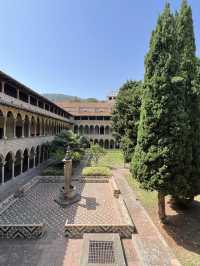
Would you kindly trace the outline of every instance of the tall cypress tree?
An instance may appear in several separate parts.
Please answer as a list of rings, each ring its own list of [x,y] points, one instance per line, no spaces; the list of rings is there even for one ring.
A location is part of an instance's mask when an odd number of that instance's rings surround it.
[[[182,193],[187,185],[187,180],[184,178],[191,172],[191,150],[187,149],[188,131],[190,127],[188,114],[185,110],[185,93],[184,79],[177,76],[178,63],[177,58],[177,45],[175,19],[171,13],[169,4],[166,4],[165,9],[158,19],[156,28],[152,35],[149,51],[146,57],[145,62],[144,94],[142,100],[141,112],[137,143],[132,163],[132,170],[134,175],[144,188],[148,190],[154,190],[158,191],[158,213],[161,220],[165,221],[165,195],[169,194],[174,195],[178,195]],[[183,172],[187,169],[187,173]]]
[[[198,78],[197,65],[195,40],[191,7],[188,5],[187,0],[183,0],[181,6],[180,11],[176,19],[177,41],[178,58],[179,62],[178,67],[178,75],[184,79],[184,85],[186,93],[185,109],[188,114],[190,118],[190,136],[187,142],[187,150],[192,149],[191,174],[185,177],[187,179],[187,186],[183,194],[177,197],[184,200],[191,199],[200,192],[198,188],[198,183],[200,179],[200,119],[199,82]]]

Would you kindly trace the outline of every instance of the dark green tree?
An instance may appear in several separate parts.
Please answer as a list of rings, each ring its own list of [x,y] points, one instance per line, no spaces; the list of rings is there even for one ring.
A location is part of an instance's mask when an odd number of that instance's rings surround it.
[[[142,103],[137,143],[132,162],[132,171],[134,175],[141,184],[142,187],[148,190],[154,190],[158,192],[158,213],[161,221],[165,221],[165,195],[178,195],[186,193],[187,187],[187,177],[191,171],[191,149],[188,149],[187,143],[190,130],[190,126],[188,114],[185,109],[185,97],[186,93],[183,78],[177,76],[178,63],[177,56],[177,46],[175,18],[171,13],[169,4],[166,4],[164,11],[159,17],[155,31],[152,34],[149,51],[145,60],[145,74]]]
[[[184,177],[187,179],[187,189],[185,189],[184,193],[177,195],[176,198],[179,201],[185,202],[190,201],[200,192],[198,184],[200,177],[200,108],[199,91],[200,93],[199,85],[200,87],[198,72],[198,64],[196,56],[196,51],[194,31],[191,7],[188,5],[186,0],[183,0],[181,6],[180,11],[176,17],[177,42],[178,60],[179,61],[178,68],[178,75],[184,79],[184,91],[186,91],[185,110],[188,114],[190,119],[190,135],[188,139],[187,144],[186,150],[192,149],[191,172],[189,175]],[[187,167],[188,162],[184,165]]]
[[[140,113],[141,101],[142,86],[142,82],[134,81],[127,81],[119,90],[116,100],[113,112],[112,119],[113,135],[114,133],[115,137],[123,151],[125,160],[126,162],[130,162],[134,151],[135,146],[137,142],[137,131]]]

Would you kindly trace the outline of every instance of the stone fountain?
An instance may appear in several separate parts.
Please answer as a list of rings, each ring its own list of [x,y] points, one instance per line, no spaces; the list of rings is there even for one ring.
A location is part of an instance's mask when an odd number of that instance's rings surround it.
[[[72,180],[72,160],[70,154],[70,148],[68,145],[65,158],[63,159],[64,167],[64,185],[60,190],[59,195],[57,199],[55,199],[55,202],[59,204],[60,206],[65,207],[79,201],[81,198],[81,197],[80,193],[77,192],[75,186],[74,186],[71,184]]]

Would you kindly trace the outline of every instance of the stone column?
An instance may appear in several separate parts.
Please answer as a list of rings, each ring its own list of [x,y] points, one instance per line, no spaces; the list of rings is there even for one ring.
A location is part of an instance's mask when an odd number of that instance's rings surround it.
[[[30,105],[30,95],[28,95],[28,102]]]
[[[31,120],[28,125],[28,137],[32,136],[31,135]]]
[[[27,168],[27,171],[29,169],[30,165],[30,159],[28,154]]]
[[[4,122],[3,129],[3,139],[7,140],[5,139],[7,139],[6,128],[6,124],[7,120],[5,116],[4,118]]]
[[[36,160],[35,156],[36,158],[36,153],[34,151],[33,162],[33,168],[37,167],[35,165],[35,158]]]
[[[2,186],[4,183],[4,171],[5,161],[3,161],[2,164]]]
[[[16,119],[14,119],[14,123],[13,134],[13,138],[16,138]]]
[[[70,191],[71,177],[72,161],[70,158],[69,160],[65,160],[64,163],[64,178],[65,176],[64,181],[64,195],[66,196],[68,195]]]
[[[20,167],[21,165],[20,174],[24,173],[23,172],[23,156],[21,159],[21,164]]]
[[[14,174],[15,161],[13,159],[12,164],[12,178],[16,177],[14,176],[15,172]]]
[[[35,123],[34,133],[34,137],[37,136],[37,123]]]
[[[17,99],[19,99],[19,89],[17,89]]]
[[[24,138],[24,130],[25,120],[22,120],[22,136],[20,137]]]

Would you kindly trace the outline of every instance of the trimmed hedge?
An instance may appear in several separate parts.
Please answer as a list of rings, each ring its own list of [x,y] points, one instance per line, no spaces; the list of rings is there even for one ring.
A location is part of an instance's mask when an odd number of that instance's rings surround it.
[[[102,167],[98,166],[100,167],[85,167],[82,171],[82,175],[85,176],[110,176],[112,175],[111,170],[107,167]]]

